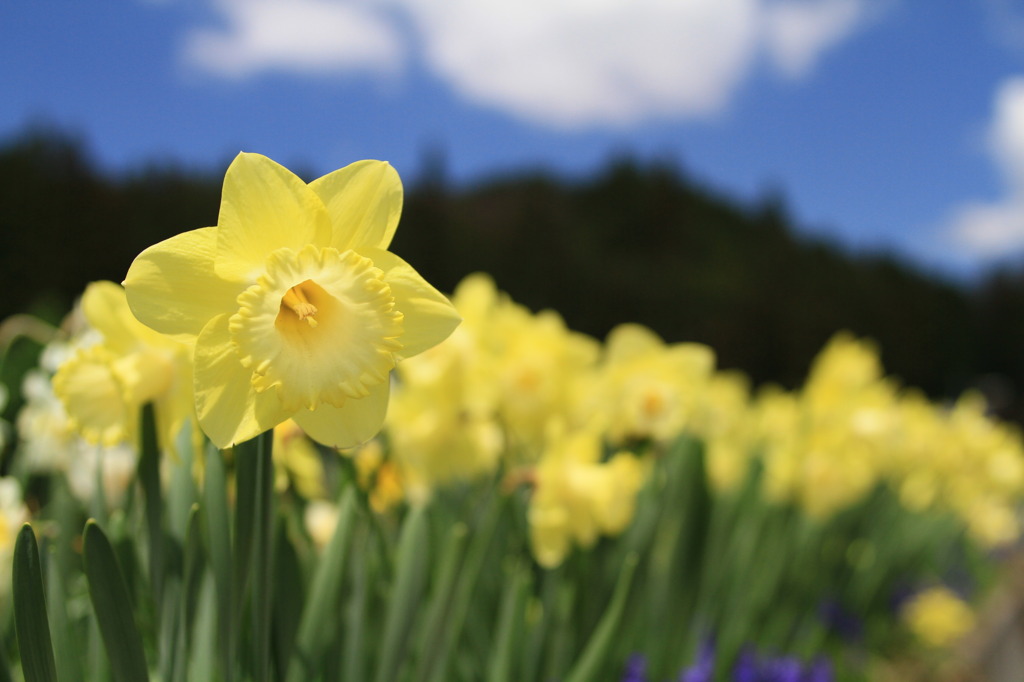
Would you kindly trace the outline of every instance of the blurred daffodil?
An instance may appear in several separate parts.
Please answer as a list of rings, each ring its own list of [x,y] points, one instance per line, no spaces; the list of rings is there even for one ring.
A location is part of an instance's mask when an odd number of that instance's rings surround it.
[[[528,514],[531,548],[538,563],[548,569],[560,565],[574,545],[587,549],[595,543],[600,535],[616,535],[622,532],[633,519],[637,494],[645,478],[644,466],[632,453],[618,452],[606,462],[601,462],[602,442],[599,434],[589,428],[573,432],[554,434],[535,471],[536,487],[531,500]]]
[[[714,370],[715,359],[713,351],[706,346],[694,343],[667,344],[651,330],[636,324],[623,324],[612,330],[608,337],[606,352],[607,401],[606,406],[609,411],[609,437],[616,442],[637,439],[669,440],[691,426]]]
[[[276,426],[274,430],[273,457],[276,465],[275,486],[279,491],[284,490],[291,484],[304,499],[313,500],[322,498],[327,494],[323,483],[324,469],[318,449],[305,435],[295,422],[289,419]]]
[[[938,586],[918,593],[903,607],[902,615],[910,630],[926,645],[939,648],[946,647],[950,645],[973,629],[975,622],[973,611],[965,601],[946,587]]]
[[[88,286],[82,297],[81,306],[87,321],[97,333],[97,343],[80,347],[61,364],[53,378],[54,393],[62,402],[72,427],[91,442],[109,446],[125,442],[134,443],[140,409],[146,402],[153,402],[157,413],[162,447],[171,449],[177,434],[193,416],[190,347],[156,332],[135,320],[128,307],[123,288],[112,282],[95,282]]]
[[[292,417],[313,440],[335,447],[351,447],[372,437],[381,428],[388,401],[390,372],[398,360],[419,353],[446,338],[460,321],[452,305],[405,262],[388,251],[402,208],[402,185],[393,167],[381,161],[359,161],[307,184],[288,170],[262,155],[239,153],[226,172],[217,226],[183,233],[146,249],[134,260],[124,283],[135,316],[156,331],[195,340],[195,405],[201,427],[219,448],[250,439]]]

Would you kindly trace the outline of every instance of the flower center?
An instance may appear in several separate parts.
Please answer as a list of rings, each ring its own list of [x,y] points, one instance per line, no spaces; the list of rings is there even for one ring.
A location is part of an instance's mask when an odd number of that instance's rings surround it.
[[[284,315],[288,310],[292,311],[299,320],[303,320],[307,322],[309,326],[315,328],[318,323],[315,316],[319,310],[308,299],[305,289],[318,286],[310,280],[306,281],[289,289],[282,298],[280,315]]]
[[[239,311],[229,319],[229,329],[238,350],[242,365],[252,369],[252,385],[258,393],[274,387],[286,409],[314,408],[324,402],[340,407],[348,399],[364,398],[372,386],[387,381],[395,364],[394,353],[402,348],[399,338],[403,332],[402,314],[396,310],[394,298],[381,270],[375,267],[371,260],[351,251],[340,252],[334,248],[309,245],[297,252],[285,247],[269,255],[264,274],[238,298]]]

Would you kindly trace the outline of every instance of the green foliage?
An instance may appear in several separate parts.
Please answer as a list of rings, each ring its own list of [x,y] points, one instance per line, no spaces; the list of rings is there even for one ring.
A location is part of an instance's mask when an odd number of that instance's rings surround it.
[[[409,507],[396,516],[377,517],[348,476],[338,475],[339,520],[328,546],[318,550],[301,527],[304,499],[274,491],[270,433],[226,453],[207,451],[203,489],[174,472],[191,469],[193,456],[188,447],[170,463],[169,489],[151,489],[152,464],[143,452],[136,478],[145,494],[130,498],[126,508],[108,513],[105,528],[90,518],[81,534],[82,562],[52,560],[44,578],[32,528],[26,524],[19,537],[15,567],[15,623],[20,644],[20,664],[27,680],[85,679],[392,680],[539,680],[539,670],[576,680],[601,679],[621,661],[619,626],[629,602],[637,554],[631,552],[614,571],[589,571],[589,585],[561,573],[558,581],[592,598],[564,603],[553,623],[556,653],[530,637],[537,583],[547,580],[526,554],[521,522],[525,499],[497,492],[497,481],[447,492],[430,504]],[[66,490],[58,486],[35,522],[40,528],[53,528],[68,501]],[[170,530],[168,499],[187,497],[188,511],[179,536]],[[143,450],[154,445],[155,424],[150,410],[142,418]],[[52,557],[77,538],[61,533],[53,543]],[[55,652],[71,662],[58,679]],[[333,458],[336,475],[342,460]],[[532,656],[533,674],[525,669]]]
[[[25,523],[20,532],[16,543],[13,573],[13,587],[16,628],[23,671],[27,682],[56,682],[57,675],[44,596],[41,564],[34,533],[29,525]]]

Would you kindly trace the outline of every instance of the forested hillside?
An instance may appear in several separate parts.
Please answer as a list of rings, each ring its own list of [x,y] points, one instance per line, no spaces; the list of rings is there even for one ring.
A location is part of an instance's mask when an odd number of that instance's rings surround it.
[[[938,281],[888,257],[852,256],[833,246],[797,236],[780,198],[745,206],[706,189],[672,168],[637,164],[627,160],[613,163],[589,180],[569,182],[541,174],[522,174],[459,189],[445,185],[441,173],[423,172],[425,181],[408,186],[404,214],[393,248],[442,289],[451,290],[465,274],[484,269],[516,300],[534,309],[556,308],[572,328],[601,337],[618,322],[633,321],[649,325],[667,339],[705,342],[718,351],[720,366],[742,369],[756,381],[798,382],[805,376],[809,360],[836,330],[846,329],[878,341],[887,370],[938,397],[952,396],[971,385],[988,388],[1004,416],[1022,416],[1017,394],[1024,385],[1024,276],[1019,272],[997,272],[973,290]],[[98,173],[79,141],[53,132],[27,134],[0,146],[0,276],[5,294],[0,300],[0,317],[32,310],[51,317],[66,309],[89,280],[122,278],[134,256],[146,246],[184,230],[215,224],[223,167],[196,174],[160,165],[117,178]]]

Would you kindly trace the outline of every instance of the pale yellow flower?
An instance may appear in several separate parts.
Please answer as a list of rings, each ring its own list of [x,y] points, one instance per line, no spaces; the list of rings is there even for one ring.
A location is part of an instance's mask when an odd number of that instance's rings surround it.
[[[30,520],[30,515],[28,509],[24,503],[21,488],[17,480],[13,477],[3,476],[0,480],[0,595],[5,595],[9,593],[12,583],[12,570],[14,551],[17,536],[24,524]]]
[[[338,506],[334,503],[321,499],[310,501],[305,508],[303,515],[304,525],[316,548],[322,550],[328,543],[336,530],[339,514]]]
[[[938,586],[924,591],[914,596],[902,609],[902,617],[912,632],[926,645],[937,648],[948,647],[973,629],[975,622],[974,612],[966,602],[946,587]]]
[[[306,436],[293,420],[286,420],[274,428],[273,458],[276,466],[276,479],[275,484],[278,490],[286,489],[290,481],[301,496],[308,500],[313,500],[324,497],[326,493],[323,482],[324,470],[322,459],[316,447]]]
[[[831,340],[816,358],[805,386],[796,394],[772,388],[764,389],[754,405],[752,442],[763,453],[765,470],[763,484],[766,497],[774,502],[795,502],[810,516],[823,519],[863,498],[891,466],[892,450],[900,422],[894,416],[897,404],[895,385],[884,377],[876,351],[872,345],[846,334],[839,334]]]
[[[64,406],[71,426],[91,442],[111,446],[124,442],[135,443],[141,407],[148,402],[154,403],[163,449],[172,449],[176,435],[193,417],[190,347],[156,332],[137,321],[129,309],[123,288],[113,282],[94,282],[87,287],[81,299],[81,307],[88,322],[98,335],[98,343],[78,348],[59,368],[53,378],[53,390]]]
[[[637,438],[650,438],[660,441],[670,440],[692,426],[704,401],[715,363],[714,353],[706,346],[694,343],[667,344],[651,330],[637,324],[623,324],[612,330],[606,342],[605,377],[606,409],[608,413],[609,436],[614,443]]]
[[[399,378],[389,408],[387,424],[389,455],[397,467],[409,498],[421,502],[429,498],[437,487],[451,482],[468,480],[495,471],[505,444],[504,432],[499,424],[497,370],[500,364],[493,319],[501,298],[489,277],[478,274],[466,278],[456,288],[452,300],[464,321],[445,341],[423,353],[402,363],[396,372]]]
[[[606,462],[601,461],[602,442],[598,433],[588,428],[573,432],[553,434],[535,473],[535,487],[528,511],[529,531],[532,552],[540,565],[550,569],[560,564],[574,545],[585,549],[591,547],[601,535],[616,535],[622,532],[633,519],[637,494],[645,478],[645,468],[635,456],[627,452],[619,452]]]
[[[203,430],[219,448],[251,438],[292,417],[313,440],[335,447],[351,447],[372,437],[381,428],[388,401],[390,372],[398,360],[421,352],[447,337],[460,320],[451,304],[406,263],[388,251],[402,208],[402,185],[392,166],[378,161],[359,161],[307,184],[265,156],[240,153],[227,170],[217,226],[187,232],[150,247],[135,259],[124,282],[135,316],[157,331],[194,340],[196,411]]]
[[[501,419],[508,431],[511,444],[520,448],[518,454],[527,459],[535,459],[544,441],[546,432],[552,421],[577,422],[583,401],[587,399],[588,380],[595,367],[599,352],[599,344],[594,338],[569,330],[560,315],[549,310],[534,314],[521,306],[512,304],[502,307],[494,317],[495,332],[501,339],[500,353],[497,357],[496,384],[499,390],[498,411]]]

